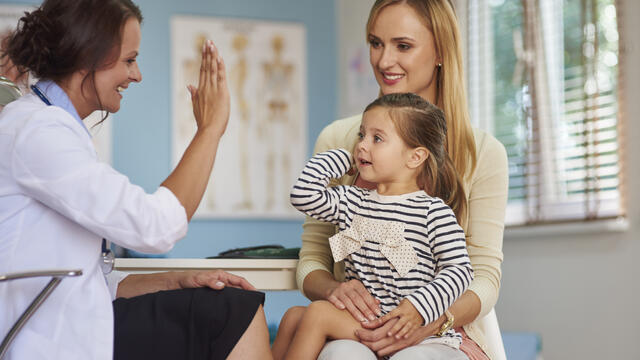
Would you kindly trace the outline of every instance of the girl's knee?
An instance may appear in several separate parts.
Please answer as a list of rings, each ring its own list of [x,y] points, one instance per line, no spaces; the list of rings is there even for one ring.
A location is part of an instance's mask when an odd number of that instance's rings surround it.
[[[311,303],[308,307],[308,311],[314,313],[321,313],[329,311],[337,310],[337,309],[331,302],[324,300],[316,300]]]
[[[304,314],[307,308],[303,306],[296,306],[289,308],[286,312],[283,317],[283,321],[287,320],[289,321],[293,321],[297,322]]]
[[[300,306],[295,306],[288,309],[282,318],[280,323],[279,328],[286,329],[290,329],[292,330],[296,328],[301,320],[306,310],[306,307]]]

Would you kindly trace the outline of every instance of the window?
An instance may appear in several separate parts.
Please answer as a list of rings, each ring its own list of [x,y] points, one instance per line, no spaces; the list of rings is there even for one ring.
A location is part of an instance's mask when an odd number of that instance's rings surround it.
[[[615,0],[468,0],[456,2],[467,35],[466,54],[471,118],[481,127],[494,134],[506,147],[509,159],[509,198],[506,226],[567,222],[624,217],[620,136],[623,122],[618,113],[618,31]]]

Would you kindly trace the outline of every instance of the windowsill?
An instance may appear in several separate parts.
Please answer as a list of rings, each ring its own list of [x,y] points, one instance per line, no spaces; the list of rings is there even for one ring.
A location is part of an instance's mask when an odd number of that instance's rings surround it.
[[[599,233],[626,232],[629,228],[629,221],[625,216],[613,219],[598,220],[596,221],[538,225],[525,226],[505,227],[504,239],[518,239],[550,236],[590,234]]]

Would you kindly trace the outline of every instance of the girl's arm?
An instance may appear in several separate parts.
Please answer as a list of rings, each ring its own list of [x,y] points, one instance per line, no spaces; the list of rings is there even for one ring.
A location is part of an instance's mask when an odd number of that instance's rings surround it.
[[[346,194],[348,187],[346,186],[327,187],[331,179],[336,179],[341,177],[346,174],[351,167],[351,157],[350,153],[342,149],[337,150],[331,150],[317,154],[308,161],[291,191],[290,198],[292,204],[295,208],[317,220],[339,224],[341,211],[341,200]]]
[[[431,204],[427,216],[427,235],[435,265],[435,277],[426,286],[422,287],[407,297],[424,319],[424,324],[428,324],[441,317],[444,312],[466,291],[473,278],[473,271],[466,248],[464,233],[457,221],[452,210],[439,199]]]

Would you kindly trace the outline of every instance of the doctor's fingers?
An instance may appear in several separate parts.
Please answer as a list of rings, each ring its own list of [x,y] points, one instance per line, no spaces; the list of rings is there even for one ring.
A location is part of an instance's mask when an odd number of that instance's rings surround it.
[[[225,273],[225,275],[227,278],[225,282],[229,285],[235,287],[246,290],[250,290],[255,291],[256,289],[249,281],[241,276]]]
[[[204,84],[207,78],[207,68],[208,70],[207,62],[211,55],[211,50],[209,44],[209,40],[206,40],[203,44],[201,58],[201,63],[198,82],[198,88],[201,88],[202,84]]]
[[[217,50],[211,41],[212,40],[206,40],[203,47],[200,70],[199,77],[198,89],[200,93],[206,92],[206,89],[211,88],[213,84],[212,75],[213,77],[215,73],[212,68],[212,63],[216,63],[215,59],[217,58]]]
[[[226,65],[225,65],[223,57],[218,53],[217,58],[217,64],[218,68],[216,80],[217,80],[217,85],[219,89],[226,89],[227,86],[226,81]]]
[[[255,291],[257,289],[252,285],[243,277],[228,273],[223,271],[219,271],[218,276],[218,280],[223,282],[227,285],[238,288]]]

